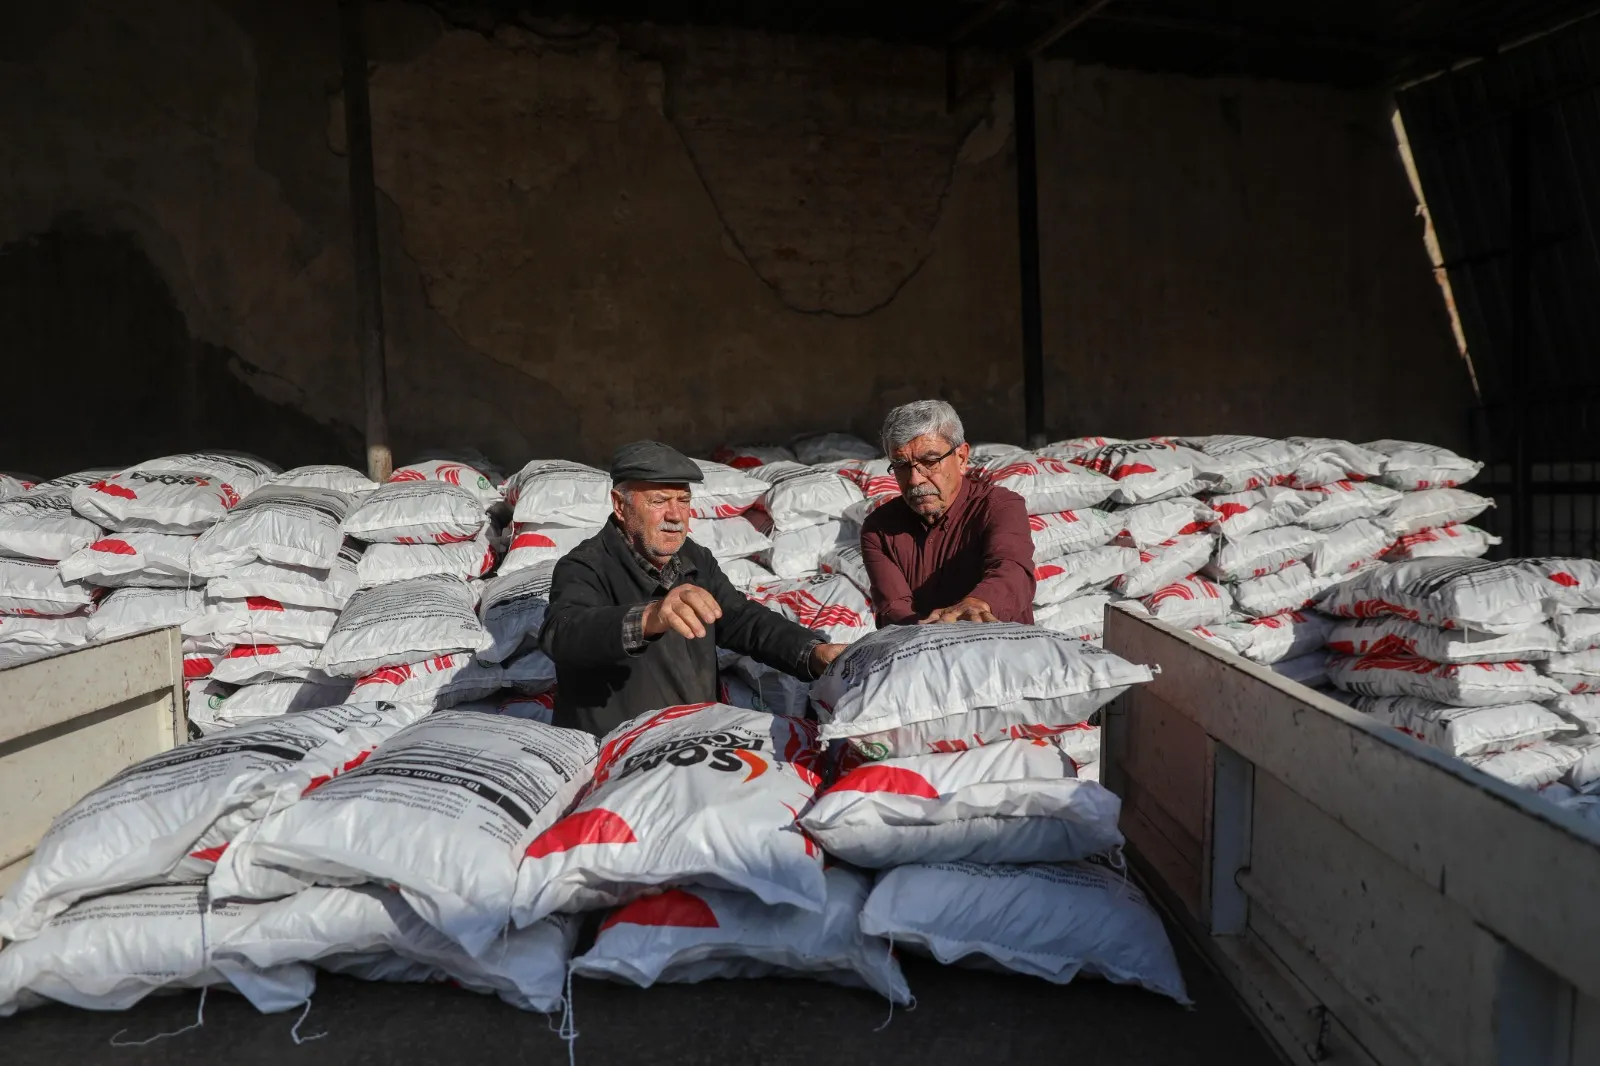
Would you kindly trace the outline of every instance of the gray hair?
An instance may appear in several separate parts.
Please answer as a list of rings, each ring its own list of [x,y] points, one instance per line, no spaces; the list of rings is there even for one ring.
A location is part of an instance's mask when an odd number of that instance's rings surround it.
[[[941,400],[920,400],[893,408],[886,417],[881,432],[881,442],[886,456],[921,435],[933,435],[941,438],[952,447],[965,443],[964,427],[959,416],[950,404]]]

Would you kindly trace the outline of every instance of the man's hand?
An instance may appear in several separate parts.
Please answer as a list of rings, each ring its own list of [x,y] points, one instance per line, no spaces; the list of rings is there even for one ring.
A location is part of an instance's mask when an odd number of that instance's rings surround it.
[[[846,649],[847,645],[835,643],[828,644],[818,644],[813,647],[810,657],[810,666],[814,676],[820,676],[833,661]]]
[[[924,618],[918,624],[929,624],[967,621],[982,622],[998,622],[987,603],[974,597],[967,597],[952,606],[934,611]]]
[[[680,584],[669,591],[666,596],[647,605],[641,619],[642,631],[647,638],[657,637],[670,630],[687,639],[698,639],[706,636],[706,627],[722,617],[722,610],[712,595],[702,588],[691,584]]]

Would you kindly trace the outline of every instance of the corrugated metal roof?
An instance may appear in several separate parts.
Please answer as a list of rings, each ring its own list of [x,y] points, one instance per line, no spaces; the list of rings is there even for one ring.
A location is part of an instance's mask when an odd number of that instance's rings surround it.
[[[1590,18],[1497,55],[1403,89],[1397,99],[1486,405],[1494,406],[1515,401],[1520,381],[1535,395],[1575,402],[1600,396],[1600,148],[1600,20]],[[1515,170],[1524,166],[1528,205],[1525,225],[1529,286],[1526,352],[1515,351]]]

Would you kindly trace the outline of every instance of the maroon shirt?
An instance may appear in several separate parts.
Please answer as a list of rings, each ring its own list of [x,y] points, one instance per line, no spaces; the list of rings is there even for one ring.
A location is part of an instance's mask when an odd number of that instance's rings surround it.
[[[988,603],[999,621],[1033,623],[1032,602],[1035,586],[1032,536],[1024,499],[1010,490],[965,477],[953,503],[931,528],[902,499],[883,504],[865,520],[859,544],[872,589],[871,593],[878,626],[913,623],[970,595]]]

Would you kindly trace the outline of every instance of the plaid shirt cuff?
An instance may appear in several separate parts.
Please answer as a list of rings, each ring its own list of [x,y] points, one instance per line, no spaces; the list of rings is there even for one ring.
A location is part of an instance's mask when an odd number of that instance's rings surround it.
[[[622,623],[622,642],[624,650],[630,654],[640,654],[647,648],[648,641],[643,632],[643,616],[649,603],[635,605],[625,613]]]

